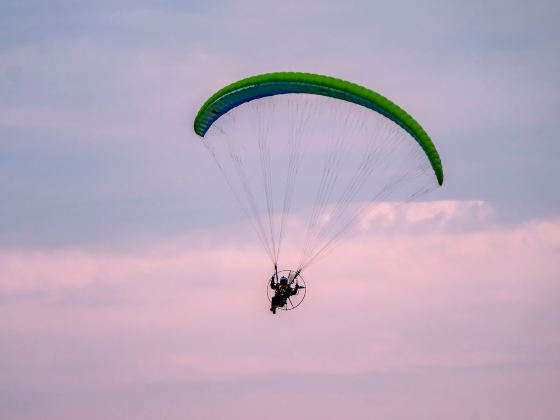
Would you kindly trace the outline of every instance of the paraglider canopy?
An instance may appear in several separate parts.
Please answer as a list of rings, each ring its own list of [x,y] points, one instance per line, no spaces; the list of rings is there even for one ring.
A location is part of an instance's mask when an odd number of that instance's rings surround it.
[[[417,121],[405,111],[393,102],[376,92],[356,84],[332,77],[308,73],[294,72],[278,72],[254,76],[240,80],[221,89],[209,98],[200,109],[194,121],[194,130],[199,136],[203,137],[212,124],[225,113],[242,104],[260,98],[282,94],[299,93],[313,94],[331,97],[354,103],[363,106],[379,113],[393,121],[409,133],[420,145],[425,152],[431,164],[439,184],[442,185],[444,175],[439,155],[431,139]]]

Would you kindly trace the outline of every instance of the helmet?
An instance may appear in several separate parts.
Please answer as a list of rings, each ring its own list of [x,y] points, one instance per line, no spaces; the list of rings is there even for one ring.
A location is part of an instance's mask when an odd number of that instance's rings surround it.
[[[280,279],[280,284],[283,285],[287,285],[288,283],[288,279],[284,276],[283,275]]]

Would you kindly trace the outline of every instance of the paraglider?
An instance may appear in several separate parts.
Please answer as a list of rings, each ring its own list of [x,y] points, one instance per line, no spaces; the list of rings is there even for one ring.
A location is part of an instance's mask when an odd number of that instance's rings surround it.
[[[273,296],[268,295],[271,304],[270,311],[275,315],[277,308],[281,308],[285,310],[295,309],[303,300],[305,294],[302,295],[297,299],[295,305],[291,298],[298,295],[300,289],[305,289],[305,285],[300,285],[298,280],[300,273],[293,273],[290,271],[278,279],[278,274],[277,267],[275,267],[275,275],[272,276],[270,280],[270,289],[274,290],[275,292]]]
[[[440,157],[430,137],[415,119],[393,102],[372,90],[340,79],[308,73],[269,73],[240,80],[217,91],[201,107],[194,121],[194,128],[246,214],[275,270],[267,288],[273,314],[279,308],[288,310],[299,306],[305,295],[305,286],[301,272],[329,253],[341,241],[370,226],[375,207],[381,203],[389,203],[394,206],[415,199],[443,184],[444,176]],[[277,268],[284,245],[289,251],[282,261],[289,261],[290,270],[283,270],[279,280]],[[290,299],[296,299],[297,305],[291,304]],[[271,288],[276,292],[270,297]]]

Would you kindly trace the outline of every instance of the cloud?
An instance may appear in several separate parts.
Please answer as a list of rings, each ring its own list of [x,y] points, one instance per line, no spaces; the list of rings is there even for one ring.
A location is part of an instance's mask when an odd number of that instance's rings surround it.
[[[3,251],[0,255],[0,294],[3,315],[0,324],[3,376],[0,387],[17,395],[52,395],[52,388],[64,393],[77,386],[84,392],[101,395],[111,389],[135,400],[144,386],[155,396],[174,386],[194,405],[197,394],[211,400],[220,394],[214,387],[242,387],[235,404],[241,404],[247,392],[254,392],[266,378],[280,383],[303,380],[327,395],[331,391],[341,395],[375,389],[376,381],[389,376],[399,390],[402,381],[425,381],[422,371],[441,376],[445,382],[458,377],[460,387],[479,381],[497,381],[504,375],[512,375],[518,387],[532,375],[543,381],[539,366],[559,369],[560,336],[557,329],[558,257],[560,250],[560,221],[535,221],[513,228],[447,229],[492,212],[480,210],[485,203],[413,203],[401,216],[387,219],[410,229],[373,230],[346,243],[304,274],[309,287],[307,299],[297,311],[273,317],[267,310],[265,287],[271,268],[258,244],[246,235],[246,225],[211,229],[165,241],[146,243],[118,251],[90,251],[78,248],[39,251]],[[262,392],[262,401],[270,401],[277,387]],[[315,398],[313,393],[297,387],[297,395]],[[414,229],[430,220],[430,228]],[[420,398],[419,391],[411,391],[411,398]],[[477,372],[478,380],[468,374],[457,372]],[[475,402],[484,396],[476,393]],[[390,412],[390,403],[382,404]]]

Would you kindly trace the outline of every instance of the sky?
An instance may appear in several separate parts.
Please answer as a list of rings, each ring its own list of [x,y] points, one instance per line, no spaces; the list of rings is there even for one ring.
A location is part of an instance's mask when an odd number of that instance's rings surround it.
[[[185,419],[316,419],[521,419],[552,420],[560,417],[560,194],[558,186],[560,114],[560,4],[553,1],[282,1],[22,1],[1,0],[0,5],[0,419]],[[443,187],[399,211],[388,211],[379,226],[351,239],[307,272],[308,295],[300,309],[274,317],[268,312],[265,289],[270,263],[191,125],[202,102],[220,87],[247,76],[272,71],[304,71],[331,75],[371,87],[406,108],[429,132],[441,155],[446,176]]]

